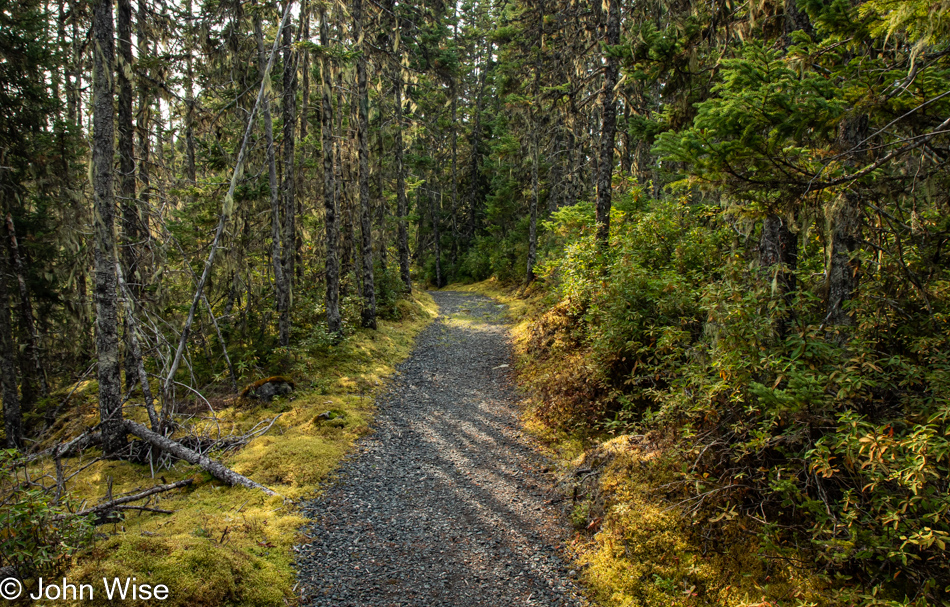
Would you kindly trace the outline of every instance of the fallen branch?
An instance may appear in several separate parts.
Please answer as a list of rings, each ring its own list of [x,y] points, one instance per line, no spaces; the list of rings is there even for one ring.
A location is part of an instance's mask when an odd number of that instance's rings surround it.
[[[253,439],[266,433],[283,414],[280,414],[269,420],[263,420],[257,424],[248,432],[242,435],[233,435],[222,438],[212,438],[195,433],[179,439],[178,443],[200,454],[213,451],[224,453],[242,448]]]
[[[173,483],[162,485],[158,485],[139,493],[119,498],[73,513],[66,513],[53,516],[51,520],[63,520],[71,517],[82,516],[93,514],[97,514],[117,509],[128,509],[132,508],[141,510],[147,508],[141,507],[133,507],[123,506],[123,504],[140,500],[157,493],[166,492],[192,484],[194,479],[189,478]],[[167,511],[161,511],[164,513],[170,513]]]
[[[62,457],[66,457],[76,452],[101,442],[101,436],[99,432],[91,429],[84,432],[78,436],[64,443],[60,443],[54,446],[39,452],[24,457],[22,461],[25,464],[31,463],[45,456]]]
[[[154,432],[142,425],[130,420],[126,420],[125,425],[127,432],[136,436],[155,447],[173,456],[199,466],[210,473],[216,478],[230,485],[239,485],[250,488],[259,489],[269,496],[279,495],[272,490],[251,480],[246,477],[235,472],[222,464],[183,446],[179,443]]]

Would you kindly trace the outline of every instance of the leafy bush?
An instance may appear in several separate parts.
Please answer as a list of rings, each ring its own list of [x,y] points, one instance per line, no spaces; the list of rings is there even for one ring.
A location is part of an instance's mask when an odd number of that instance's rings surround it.
[[[69,503],[64,499],[58,499],[55,493],[55,487],[44,486],[29,477],[19,453],[14,450],[0,450],[0,567],[11,566],[22,576],[28,577],[56,575],[64,570],[72,556],[92,542],[94,530],[91,518],[69,515]]]
[[[829,575],[850,576],[864,591],[840,583],[842,595],[938,602],[950,596],[950,551],[950,407],[946,397],[950,383],[950,338],[944,321],[947,301],[935,283],[929,309],[885,277],[886,266],[865,281],[850,307],[857,321],[853,327],[827,328],[819,278],[800,269],[797,292],[778,298],[754,262],[735,252],[743,249],[742,232],[732,229],[737,219],[720,208],[658,200],[640,212],[618,215],[611,249],[604,256],[593,244],[585,208],[561,209],[548,228],[564,244],[543,266],[554,298],[521,345],[533,361],[522,378],[536,394],[540,416],[553,425],[564,429],[646,433],[685,461],[678,480],[711,520],[724,511],[746,517],[758,531],[762,555],[792,561],[807,553],[811,566]],[[799,267],[809,269],[812,255],[821,263],[822,249],[806,246]],[[815,236],[806,230],[799,238],[807,245]],[[895,303],[881,307],[881,293]],[[931,268],[934,277],[948,270]],[[785,334],[775,329],[781,318]]]

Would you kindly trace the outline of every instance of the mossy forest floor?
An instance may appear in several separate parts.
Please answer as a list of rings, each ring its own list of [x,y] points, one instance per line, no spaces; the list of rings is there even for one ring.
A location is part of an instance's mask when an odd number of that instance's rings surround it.
[[[199,468],[179,461],[170,469],[153,469],[147,464],[100,460],[96,449],[65,462],[72,471],[88,466],[68,482],[68,489],[77,503],[94,504],[105,496],[109,485],[113,496],[162,483],[193,477],[196,482],[184,489],[156,495],[145,505],[174,513],[130,512],[119,522],[99,526],[93,546],[71,562],[63,575],[73,584],[89,583],[101,589],[103,577],[135,577],[139,583],[164,584],[171,590],[163,605],[197,607],[285,605],[296,601],[292,550],[303,522],[298,503],[317,494],[357,438],[367,433],[374,410],[374,400],[396,368],[410,353],[416,336],[438,313],[431,296],[416,291],[410,300],[402,303],[403,321],[380,321],[378,331],[359,330],[339,345],[290,352],[289,375],[296,385],[296,392],[267,403],[244,398],[218,398],[197,407],[191,422],[199,431],[243,434],[257,424],[281,415],[268,432],[231,454],[212,454],[236,471],[276,491],[280,497],[268,497],[259,491],[223,485]],[[96,385],[90,380],[73,393],[69,410],[50,443],[97,423]],[[109,604],[103,592],[96,592],[90,605]],[[32,471],[36,475],[53,473],[51,462]],[[134,408],[129,415],[142,422],[145,413]]]

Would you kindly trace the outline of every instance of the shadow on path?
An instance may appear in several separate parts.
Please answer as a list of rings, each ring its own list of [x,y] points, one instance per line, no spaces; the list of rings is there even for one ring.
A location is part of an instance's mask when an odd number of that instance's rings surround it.
[[[520,431],[516,401],[508,376],[510,350],[502,307],[486,297],[467,293],[433,292],[441,316],[421,334],[411,357],[400,368],[400,374],[379,401],[372,434],[358,442],[358,452],[344,460],[337,482],[303,509],[313,520],[307,528],[309,543],[297,547],[298,582],[304,604],[320,606],[405,606],[500,607],[529,605],[584,606],[556,547],[565,539],[565,523],[550,502],[549,485],[539,473],[543,463]]]

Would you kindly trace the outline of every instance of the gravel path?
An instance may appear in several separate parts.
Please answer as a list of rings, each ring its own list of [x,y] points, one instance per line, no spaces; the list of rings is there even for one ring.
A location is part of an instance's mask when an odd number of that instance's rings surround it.
[[[484,296],[454,292],[433,292],[441,316],[420,335],[413,353],[380,401],[371,434],[358,443],[358,451],[343,461],[337,482],[304,508],[312,521],[305,531],[310,542],[297,547],[298,588],[306,605],[367,607],[400,606],[502,607],[515,606],[585,606],[558,549],[566,536],[567,523],[551,503],[556,498],[543,474],[544,464],[520,430],[516,402],[508,376],[510,350],[502,307]]]

